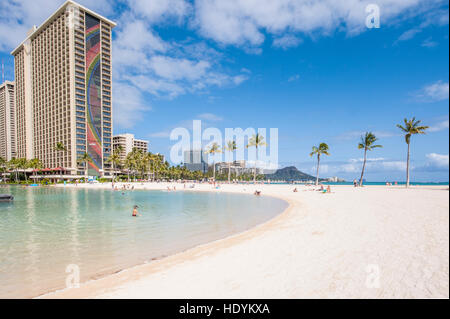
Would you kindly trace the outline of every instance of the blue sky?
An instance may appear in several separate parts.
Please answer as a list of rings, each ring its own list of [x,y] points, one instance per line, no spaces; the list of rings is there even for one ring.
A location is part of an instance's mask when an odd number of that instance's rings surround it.
[[[366,131],[374,131],[383,147],[370,153],[366,177],[370,181],[405,180],[406,143],[395,125],[405,118],[415,116],[431,127],[427,135],[412,137],[412,181],[448,181],[449,177],[449,83],[448,1],[393,0],[371,1],[349,1],[241,0],[220,1],[212,0],[185,1],[181,0],[80,1],[82,4],[117,22],[113,37],[114,107],[115,133],[132,132],[139,138],[149,139],[151,151],[168,155],[173,142],[169,141],[169,132],[176,127],[191,127],[193,119],[202,119],[203,127],[232,128],[279,128],[279,167],[294,165],[304,172],[313,173],[315,162],[308,156],[312,146],[324,142],[329,143],[331,156],[323,159],[322,175],[342,177],[351,180],[360,174],[362,153],[357,147],[360,135]],[[0,58],[4,60],[6,79],[13,79],[13,59],[8,53],[22,41],[30,22],[39,25],[64,1],[55,0],[2,0],[0,7]],[[380,6],[380,29],[369,29],[365,26],[366,6],[370,2]]]

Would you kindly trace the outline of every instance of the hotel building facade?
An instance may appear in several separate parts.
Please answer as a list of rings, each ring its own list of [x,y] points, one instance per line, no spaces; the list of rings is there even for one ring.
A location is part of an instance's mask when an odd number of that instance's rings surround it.
[[[11,53],[15,60],[17,133],[17,158],[39,158],[46,168],[63,168],[67,175],[84,175],[84,165],[77,160],[87,152],[91,160],[88,166],[88,176],[108,176],[111,165],[107,161],[112,151],[112,66],[111,62],[112,40],[111,36],[115,23],[88,9],[72,1],[67,1],[40,26],[31,28],[26,39]],[[56,143],[63,143],[65,151],[55,150]]]
[[[123,134],[120,134],[113,137],[113,149],[117,149],[118,147],[122,147],[122,152],[120,153],[120,157],[121,161],[125,161],[127,155],[135,148],[142,151],[145,153],[149,152],[148,151],[148,146],[149,142],[145,140],[136,139],[133,134],[127,133]]]
[[[2,84],[0,84],[0,157],[9,162],[11,159],[16,157],[16,136],[15,103],[15,97],[14,82],[6,81]]]

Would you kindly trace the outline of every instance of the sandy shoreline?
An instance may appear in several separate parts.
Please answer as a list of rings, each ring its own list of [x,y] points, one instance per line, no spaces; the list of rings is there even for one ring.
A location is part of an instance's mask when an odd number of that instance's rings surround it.
[[[44,295],[43,298],[409,298],[449,298],[449,213],[448,186],[414,187],[408,190],[400,187],[371,186],[359,189],[348,186],[333,186],[333,194],[320,194],[300,185],[298,194],[292,192],[293,187],[288,185],[223,185],[219,191],[208,185],[197,185],[193,191],[252,193],[257,188],[265,195],[283,199],[290,204],[287,210],[272,220],[240,234],[196,247],[151,263],[137,266],[103,278],[82,284],[80,288],[64,290]],[[167,184],[136,184],[135,189],[166,189]],[[103,187],[112,188],[105,185],[87,185],[96,188]],[[183,184],[177,184],[177,190],[183,190]]]

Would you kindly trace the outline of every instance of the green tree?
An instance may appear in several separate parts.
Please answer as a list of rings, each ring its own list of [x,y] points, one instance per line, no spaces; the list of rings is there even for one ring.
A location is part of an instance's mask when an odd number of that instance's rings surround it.
[[[361,136],[361,141],[358,145],[358,149],[364,149],[364,157],[362,170],[360,180],[360,186],[364,185],[363,184],[363,178],[365,170],[366,163],[367,157],[367,151],[371,151],[375,148],[380,148],[383,146],[374,144],[378,139],[376,137],[372,132],[366,132],[364,136]]]
[[[0,157],[0,173],[2,178],[1,178],[3,181],[3,177],[2,177],[5,172],[6,172],[7,168],[7,162],[4,158]]]
[[[35,174],[37,170],[39,170],[43,168],[43,164],[39,159],[35,158],[29,161],[28,162],[28,167],[32,168],[33,170],[33,175],[34,179],[33,179],[36,183],[36,174]]]
[[[253,180],[255,184],[256,182],[257,172],[258,152],[259,147],[267,146],[267,144],[268,143],[264,142],[264,136],[260,135],[262,134],[257,133],[257,134],[252,136],[249,140],[249,142],[247,146],[246,145],[247,148],[254,147],[256,148],[256,155],[255,162],[254,173]]]
[[[88,164],[91,163],[92,163],[92,159],[89,155],[89,154],[85,152],[85,153],[78,158],[78,164],[83,165],[85,174],[85,183],[87,183],[88,177]]]
[[[19,158],[17,161],[17,163],[18,169],[22,170],[23,173],[25,178],[25,181],[28,182],[28,179],[26,170],[28,167],[28,160],[27,162],[26,158]]]
[[[55,151],[59,153],[60,158],[62,154],[60,153],[64,153],[67,152],[67,149],[62,142],[57,142],[54,148]],[[64,163],[63,159],[61,158],[61,162],[62,163]],[[62,164],[61,166],[63,166]]]
[[[236,141],[232,140],[234,141],[228,141],[226,147],[225,145],[224,150],[231,153],[232,155],[231,157],[233,158],[233,154],[237,149]],[[231,160],[228,164],[228,183],[230,183],[231,179],[231,165],[232,161]]]
[[[213,156],[213,180],[215,181],[216,172],[215,168],[215,164],[214,155],[218,153],[221,153],[220,146],[217,144],[219,143],[214,142],[205,153],[209,154]]]
[[[319,147],[315,146],[312,147],[312,151],[310,154],[311,157],[315,155],[317,155],[317,163],[316,182],[316,187],[319,183],[319,173],[320,161],[321,155],[325,155],[329,156],[330,155],[328,151],[329,151],[329,146],[325,143],[320,143]]]
[[[15,180],[16,184],[18,181],[18,170],[19,164],[18,159],[14,158],[11,159],[11,160],[7,162],[7,170],[10,172],[14,172]]]
[[[119,145],[118,147],[114,149],[112,153],[108,159],[107,162],[111,163],[112,167],[112,178],[113,184],[115,181],[115,174],[116,168],[120,167],[121,165],[121,154],[123,151],[123,147]]]
[[[404,120],[404,125],[398,124],[397,125],[398,128],[402,130],[403,133],[405,133],[405,141],[407,145],[407,156],[406,179],[406,186],[408,189],[410,182],[410,175],[409,171],[410,163],[410,148],[411,136],[417,134],[426,134],[425,131],[430,127],[421,125],[420,126],[421,120],[416,120],[414,116],[413,118],[409,120],[406,117]]]

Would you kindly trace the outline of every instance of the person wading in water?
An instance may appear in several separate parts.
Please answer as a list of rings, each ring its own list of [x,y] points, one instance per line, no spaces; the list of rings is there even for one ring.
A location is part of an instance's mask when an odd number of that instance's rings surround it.
[[[133,208],[132,216],[135,217],[141,216],[143,215],[139,214],[137,209],[138,207],[136,204]]]

